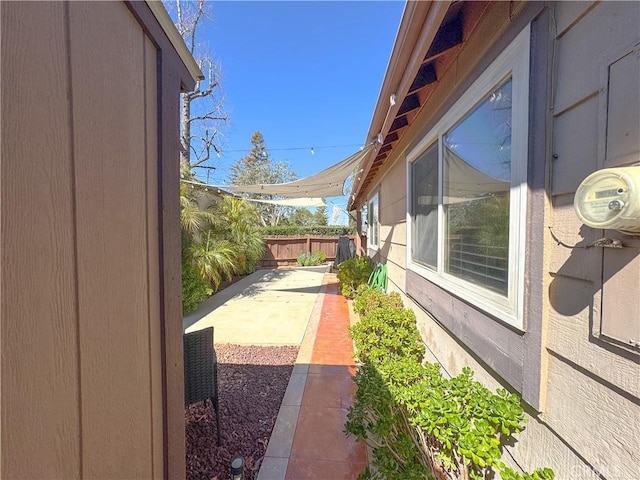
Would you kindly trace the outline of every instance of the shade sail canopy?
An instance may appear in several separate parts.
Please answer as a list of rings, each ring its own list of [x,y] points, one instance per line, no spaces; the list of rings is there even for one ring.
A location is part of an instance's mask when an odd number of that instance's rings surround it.
[[[510,181],[493,177],[475,167],[460,156],[448,148],[443,148],[446,177],[443,181],[444,195],[444,203],[455,203],[483,198],[491,195],[509,192],[510,188]]]
[[[312,176],[290,182],[275,184],[231,185],[222,185],[217,187],[233,193],[245,193],[271,195],[289,198],[318,198],[342,196],[349,193],[342,191],[347,178],[351,175],[361,162],[377,143],[373,142],[346,159]]]
[[[304,207],[321,207],[328,206],[322,198],[308,197],[310,198],[292,198],[277,200],[269,200],[257,199],[245,198],[244,200],[275,205],[287,206]]]

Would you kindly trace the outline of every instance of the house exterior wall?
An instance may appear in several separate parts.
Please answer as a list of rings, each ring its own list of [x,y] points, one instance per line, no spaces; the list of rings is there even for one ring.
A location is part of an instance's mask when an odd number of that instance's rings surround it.
[[[608,478],[633,478],[640,469],[640,440],[637,434],[640,424],[640,371],[638,350],[632,351],[598,336],[597,329],[601,321],[611,321],[607,307],[612,304],[624,305],[625,315],[636,318],[628,334],[630,338],[640,336],[640,285],[624,272],[640,272],[640,240],[616,232],[592,229],[582,225],[573,209],[573,196],[579,184],[588,174],[603,167],[629,165],[640,160],[638,127],[630,134],[636,138],[633,155],[621,158],[604,155],[603,145],[608,139],[600,123],[619,116],[621,112],[606,108],[608,96],[623,94],[628,100],[622,113],[637,120],[640,110],[638,100],[640,77],[623,92],[607,92],[607,76],[605,72],[609,64],[640,45],[640,4],[611,2],[570,4],[560,1],[557,6],[556,63],[555,96],[553,100],[553,160],[550,169],[550,204],[549,224],[564,243],[584,245],[604,236],[622,238],[628,249],[617,251],[602,249],[565,249],[547,235],[545,245],[549,258],[547,299],[548,329],[546,348],[549,353],[545,419],[563,439]],[[619,268],[607,272],[606,263],[620,261]],[[584,431],[600,433],[586,436]]]
[[[376,179],[365,198],[378,191],[380,208],[380,246],[368,252],[374,259],[388,263],[389,288],[402,294],[406,305],[414,310],[428,351],[427,360],[439,362],[453,376],[466,365],[473,367],[477,378],[491,388],[505,386],[520,393],[526,402],[528,424],[515,446],[507,450],[527,470],[544,464],[553,468],[558,479],[635,479],[640,468],[640,371],[638,351],[602,336],[600,329],[624,312],[633,328],[629,335],[640,338],[640,322],[633,323],[640,310],[639,253],[640,239],[609,231],[598,231],[583,226],[573,210],[573,196],[579,183],[594,170],[609,166],[629,165],[640,160],[635,124],[639,109],[636,101],[639,81],[626,83],[628,91],[613,94],[633,100],[615,108],[614,119],[625,118],[631,131],[622,140],[623,153],[607,151],[603,118],[607,118],[606,66],[640,45],[640,5],[636,2],[561,2],[529,4],[515,13],[505,1],[490,5],[463,45],[450,67],[438,72],[439,81]],[[514,36],[532,20],[527,218],[525,308],[524,332],[509,327],[483,313],[460,296],[439,287],[407,269],[407,175],[406,156]],[[614,250],[591,248],[566,249],[556,243],[548,227],[565,243],[584,246],[605,235],[622,239],[629,248]],[[637,141],[625,143],[630,134]]]
[[[178,93],[194,82],[146,5],[120,2],[3,2],[0,10],[2,25],[2,161],[1,218],[2,222],[1,429],[0,477],[5,478],[178,478],[184,477],[184,416],[179,282],[178,171]]]

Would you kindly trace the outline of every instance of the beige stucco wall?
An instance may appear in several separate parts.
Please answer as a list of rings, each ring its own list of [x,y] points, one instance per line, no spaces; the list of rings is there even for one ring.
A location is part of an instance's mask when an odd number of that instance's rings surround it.
[[[160,478],[164,476],[163,392],[162,387],[159,217],[157,48],[123,2],[2,2],[2,194],[1,452],[0,477],[5,478]],[[178,105],[178,77],[174,85],[167,83],[166,92]],[[182,385],[168,386],[182,396]],[[181,366],[181,356],[168,361]]]
[[[569,250],[559,245],[545,232],[543,255],[532,260],[545,264],[543,316],[543,340],[541,384],[541,413],[528,410],[528,426],[509,451],[522,466],[529,469],[545,465],[554,468],[557,479],[596,479],[598,470],[606,479],[636,479],[640,471],[640,370],[638,354],[593,338],[594,322],[598,322],[602,301],[602,249]],[[536,213],[569,244],[599,239],[604,233],[583,228],[573,209],[573,195],[580,181],[590,173],[606,165],[598,156],[602,114],[602,65],[605,60],[621,54],[624,48],[640,43],[640,2],[558,2],[553,5],[551,39],[555,39],[556,71],[552,89],[554,113],[550,116],[553,154],[559,155],[548,171],[547,211]],[[372,190],[380,194],[381,248],[370,253],[388,264],[390,290],[401,292],[407,305],[416,312],[418,324],[428,348],[427,359],[441,363],[446,371],[455,376],[467,364],[474,369],[477,378],[493,389],[505,382],[464,345],[464,339],[455,339],[426,312],[405,295],[407,179],[404,152],[434,118],[423,111],[395,152],[395,156],[374,182]],[[633,314],[640,310],[640,290],[632,283],[626,283],[630,288],[611,289],[610,301],[623,305]],[[630,258],[626,271],[640,271],[640,255],[626,254]],[[432,94],[432,101],[439,102],[440,90],[448,87],[440,85]],[[640,240],[625,237],[625,244],[638,248]],[[457,62],[456,73],[465,72],[465,63]],[[605,282],[615,278],[618,271],[605,276]],[[497,22],[496,17],[484,21],[489,24]],[[640,107],[630,103],[629,109]]]

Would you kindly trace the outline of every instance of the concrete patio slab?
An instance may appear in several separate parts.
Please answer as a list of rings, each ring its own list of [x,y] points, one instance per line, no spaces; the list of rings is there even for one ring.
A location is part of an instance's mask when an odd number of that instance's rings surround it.
[[[215,342],[245,345],[300,345],[322,284],[327,267],[321,267],[261,270],[257,271],[213,296],[202,304],[198,310],[184,317],[183,327],[187,333],[211,326],[215,327]]]

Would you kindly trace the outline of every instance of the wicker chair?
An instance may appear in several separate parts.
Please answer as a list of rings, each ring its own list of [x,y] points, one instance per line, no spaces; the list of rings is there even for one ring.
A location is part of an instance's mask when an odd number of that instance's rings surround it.
[[[185,407],[209,399],[215,411],[217,430],[217,443],[221,445],[217,374],[217,359],[213,344],[214,336],[214,330],[212,326],[204,329],[190,333],[184,335],[184,370],[185,392]]]

